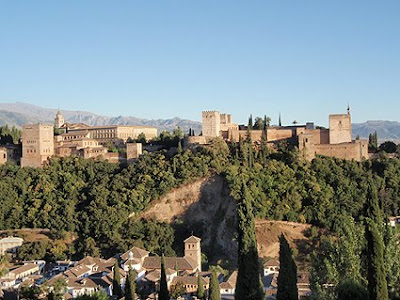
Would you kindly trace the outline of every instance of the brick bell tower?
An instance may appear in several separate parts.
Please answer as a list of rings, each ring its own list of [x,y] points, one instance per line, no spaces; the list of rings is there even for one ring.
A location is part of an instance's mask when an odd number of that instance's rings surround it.
[[[201,239],[192,235],[184,241],[185,247],[184,253],[184,257],[193,260],[197,265],[198,271],[201,271]]]

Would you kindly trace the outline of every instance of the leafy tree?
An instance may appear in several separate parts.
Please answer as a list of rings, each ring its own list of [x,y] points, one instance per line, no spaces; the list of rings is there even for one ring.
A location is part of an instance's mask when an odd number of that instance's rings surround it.
[[[87,256],[98,257],[100,256],[100,252],[98,246],[97,248],[95,240],[92,237],[88,237],[85,241],[85,246],[84,255]]]
[[[277,297],[278,300],[298,300],[297,279],[297,267],[295,262],[293,258],[293,253],[286,239],[282,233],[280,237],[280,253],[279,251],[280,268],[277,283],[278,284]]]
[[[260,117],[256,117],[254,123],[253,129],[258,130],[264,130],[264,120]]]
[[[259,271],[259,263],[256,238],[255,233],[255,224],[251,206],[252,202],[251,196],[245,183],[243,182],[242,186],[241,197],[237,206],[238,222],[238,275],[235,292],[235,299],[262,299],[264,298]]]
[[[165,260],[164,255],[162,255],[161,262],[161,272],[160,287],[158,300],[169,300],[170,298],[169,292],[168,289],[166,275]]]
[[[137,136],[136,141],[138,143],[146,144],[147,143],[147,139],[145,134],[143,132],[141,133]]]
[[[368,292],[365,287],[351,279],[347,279],[342,282],[338,287],[338,300],[368,300]]]
[[[23,244],[18,250],[17,255],[18,259],[23,260],[35,260],[44,259],[46,256],[47,252],[49,248],[49,242],[45,240],[39,240],[41,241],[29,242],[23,243]]]
[[[54,284],[51,290],[48,295],[48,300],[60,300],[64,299],[64,294],[66,293],[67,289],[67,284],[65,280],[63,279],[58,279]]]
[[[379,146],[379,151],[383,151],[387,153],[395,153],[397,149],[397,145],[393,142],[389,141],[387,141],[383,143]]]
[[[180,297],[186,293],[186,289],[183,284],[183,283],[178,281],[175,285],[171,286],[171,297],[172,299],[176,299]]]
[[[8,255],[0,255],[0,277],[2,277],[7,274],[8,270],[8,266],[9,260],[7,256]]]
[[[376,152],[378,148],[378,140],[377,133],[376,130],[373,134],[369,134],[369,151],[372,152]]]
[[[221,300],[220,292],[219,283],[215,270],[212,270],[210,280],[209,291],[209,295],[208,299],[211,300]]]
[[[77,297],[74,299],[79,300],[107,300],[109,299],[108,295],[104,292],[103,291],[99,291],[89,295],[85,294]]]
[[[112,280],[113,288],[113,295],[114,295],[119,298],[123,297],[122,296],[122,292],[120,282],[121,282],[120,275],[120,270],[118,262],[118,260],[115,260],[113,271],[113,282]]]
[[[40,299],[40,296],[42,292],[42,289],[38,286],[32,285],[34,286],[30,286],[24,285],[26,286],[21,286],[19,292],[19,299],[36,300]]]

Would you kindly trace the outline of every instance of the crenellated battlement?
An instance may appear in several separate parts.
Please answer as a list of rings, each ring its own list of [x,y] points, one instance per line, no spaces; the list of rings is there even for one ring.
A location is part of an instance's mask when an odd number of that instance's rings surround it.
[[[202,116],[213,116],[221,114],[217,111],[216,111],[210,110],[212,111],[202,111]]]

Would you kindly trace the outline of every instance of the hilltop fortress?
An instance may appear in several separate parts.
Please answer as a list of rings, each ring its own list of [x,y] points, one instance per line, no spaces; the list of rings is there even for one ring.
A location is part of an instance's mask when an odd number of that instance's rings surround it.
[[[56,115],[54,125],[50,124],[32,124],[24,125],[22,129],[22,151],[21,166],[40,167],[47,162],[48,158],[53,156],[60,157],[67,157],[73,155],[89,158],[103,157],[111,162],[119,162],[123,161],[128,162],[139,157],[142,152],[142,144],[129,142],[137,138],[140,134],[144,134],[147,140],[157,137],[157,128],[153,127],[137,126],[110,125],[102,126],[91,126],[81,123],[73,124],[65,122],[63,115],[58,111]],[[108,151],[107,145],[126,145],[126,154],[113,153]]]
[[[358,161],[369,158],[368,151],[368,140],[352,140],[352,133],[350,108],[348,107],[347,114],[334,114],[329,116],[329,129],[320,128],[316,128],[312,122],[305,125],[281,126],[268,126],[265,131],[265,135],[267,144],[270,148],[276,147],[277,144],[284,141],[291,145],[296,146],[305,159],[312,160],[317,155],[330,156],[345,159],[353,159]],[[232,122],[232,116],[229,114],[222,114],[217,111],[202,111],[202,135],[189,137],[189,143],[205,144],[209,143],[211,139],[218,137],[225,139],[223,140],[238,142],[240,138],[246,139],[250,135],[251,140],[255,143],[260,143],[263,135],[263,130],[254,130]]]

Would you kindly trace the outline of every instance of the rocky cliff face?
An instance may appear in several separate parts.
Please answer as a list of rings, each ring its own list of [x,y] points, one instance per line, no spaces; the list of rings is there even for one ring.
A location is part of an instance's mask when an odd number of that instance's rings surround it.
[[[152,206],[140,216],[144,218],[161,220],[173,224],[176,231],[176,248],[181,249],[179,254],[183,254],[182,244],[183,240],[192,233],[202,238],[202,249],[211,264],[215,264],[217,261],[228,262],[227,267],[232,268],[236,267],[237,259],[237,240],[236,202],[229,194],[229,190],[223,176],[214,176],[202,179],[175,189],[162,198],[153,202]],[[283,233],[291,245],[299,250],[298,260],[303,264],[304,249],[309,240],[305,236],[311,225],[290,222],[262,220],[256,220],[256,229],[259,257],[279,257],[279,236]]]
[[[172,191],[162,198],[154,202],[151,208],[141,215],[142,218],[156,219],[172,223],[176,230],[176,247],[181,247],[183,239],[192,233],[202,238],[202,248],[211,263],[216,263],[216,260],[224,259],[228,260],[234,264],[237,256],[236,229],[236,205],[234,200],[230,195],[225,180],[220,176],[213,176],[211,177],[202,179],[178,188]]]

